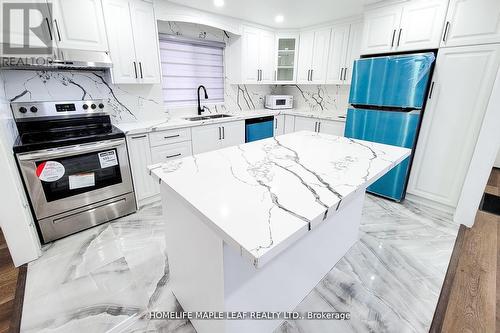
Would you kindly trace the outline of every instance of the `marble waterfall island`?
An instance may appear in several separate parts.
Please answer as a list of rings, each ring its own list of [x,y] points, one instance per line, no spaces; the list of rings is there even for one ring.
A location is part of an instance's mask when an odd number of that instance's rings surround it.
[[[205,153],[161,164],[150,166],[151,174],[160,181],[166,231],[167,251],[169,259],[171,288],[185,311],[292,311],[357,240],[362,208],[367,187],[410,155],[409,149],[335,136],[303,131]],[[272,332],[282,321],[278,320],[191,320],[197,332]]]

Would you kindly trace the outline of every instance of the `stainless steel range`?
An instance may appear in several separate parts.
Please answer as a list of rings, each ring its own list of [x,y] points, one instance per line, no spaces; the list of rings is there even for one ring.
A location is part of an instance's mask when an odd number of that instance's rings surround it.
[[[43,244],[136,211],[136,206],[124,133],[112,125],[104,103],[100,100],[87,101],[41,102],[12,103],[11,107],[20,136],[13,148],[37,224]]]

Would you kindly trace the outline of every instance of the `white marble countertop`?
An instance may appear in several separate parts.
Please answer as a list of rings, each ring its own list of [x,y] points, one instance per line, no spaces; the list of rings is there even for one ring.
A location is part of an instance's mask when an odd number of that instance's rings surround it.
[[[183,118],[185,117],[179,117],[165,118],[165,120],[155,120],[131,122],[115,124],[116,126],[128,135],[179,128],[200,126],[209,124],[248,119],[264,116],[273,116],[283,114],[329,120],[345,122],[345,118],[336,113],[324,111],[322,112],[318,112],[301,109],[275,110],[263,109],[257,109],[259,110],[231,112],[221,112],[221,114],[229,114],[231,117],[198,121],[190,121]],[[205,113],[202,115],[210,115],[210,113]]]
[[[410,149],[306,131],[302,131],[205,153],[149,167],[153,176],[171,188],[205,216],[208,224],[226,243],[233,247],[257,267],[261,266],[320,224],[333,212],[341,208],[356,191],[362,191],[393,167],[410,155]]]

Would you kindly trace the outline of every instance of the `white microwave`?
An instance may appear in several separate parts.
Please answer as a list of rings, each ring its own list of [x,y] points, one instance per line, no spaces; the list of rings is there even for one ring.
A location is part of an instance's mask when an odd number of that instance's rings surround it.
[[[266,95],[265,100],[265,108],[270,109],[276,110],[279,109],[292,109],[293,107],[293,96],[291,95]]]

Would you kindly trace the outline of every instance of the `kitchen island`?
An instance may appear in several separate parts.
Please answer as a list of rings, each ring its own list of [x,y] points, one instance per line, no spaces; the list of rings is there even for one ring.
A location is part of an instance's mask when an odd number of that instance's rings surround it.
[[[410,155],[409,149],[311,132],[303,131],[196,155],[162,164],[150,166],[151,175],[161,181],[161,194],[164,213],[171,288],[185,311],[292,311],[358,239],[359,226],[366,188]],[[270,332],[279,325],[281,319],[271,320],[191,320],[197,332]]]

